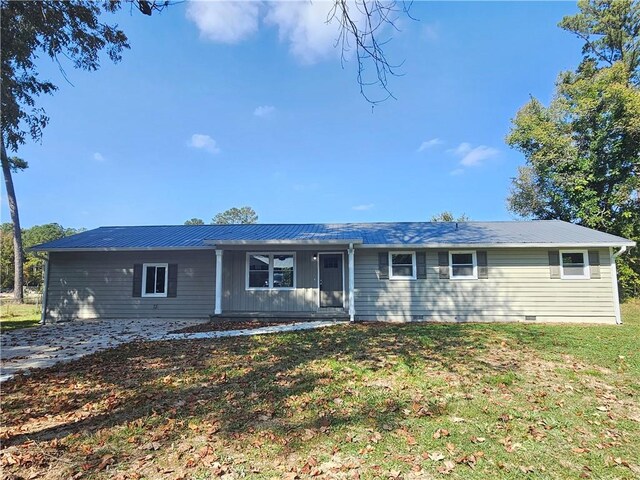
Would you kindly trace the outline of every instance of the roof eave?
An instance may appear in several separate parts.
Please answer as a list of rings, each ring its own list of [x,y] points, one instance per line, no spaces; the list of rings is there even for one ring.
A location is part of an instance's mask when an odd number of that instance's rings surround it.
[[[599,242],[543,243],[438,243],[434,242],[426,243],[417,243],[413,244],[409,243],[385,244],[365,244],[358,246],[361,248],[382,249],[380,248],[390,249],[394,248],[398,249],[417,248],[444,248],[451,249],[474,248],[562,248],[617,247],[625,246],[630,247],[636,246],[636,242],[630,241],[622,241],[620,242]]]
[[[105,252],[128,251],[173,251],[177,250],[181,251],[194,250],[215,250],[215,247],[206,245],[204,246],[184,246],[165,247],[167,246],[159,247],[42,247],[44,248],[36,247],[28,248],[27,251],[36,252],[96,252],[101,251]]]
[[[205,245],[197,246],[175,246],[171,247],[165,246],[143,247],[31,247],[26,251],[35,252],[116,252],[139,251],[177,251],[200,250],[214,250],[218,247],[231,246],[299,246],[346,245],[353,244],[361,249],[403,249],[428,248],[463,249],[492,248],[583,248],[636,247],[636,241],[604,242],[538,243],[438,243],[434,242],[422,243],[364,244],[362,239],[342,239],[340,240],[299,240],[295,241],[281,240],[229,240],[221,241],[205,240]]]

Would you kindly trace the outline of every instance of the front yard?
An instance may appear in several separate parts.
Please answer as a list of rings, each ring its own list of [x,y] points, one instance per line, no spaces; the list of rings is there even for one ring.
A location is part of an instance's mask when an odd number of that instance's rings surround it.
[[[36,326],[38,325],[41,317],[40,306],[32,303],[16,304],[4,297],[0,306],[0,330],[5,331]]]
[[[5,476],[19,478],[393,478],[636,478],[640,477],[640,302],[623,305],[625,326],[505,325],[348,325],[291,334],[211,340],[130,344],[2,384],[1,460]]]

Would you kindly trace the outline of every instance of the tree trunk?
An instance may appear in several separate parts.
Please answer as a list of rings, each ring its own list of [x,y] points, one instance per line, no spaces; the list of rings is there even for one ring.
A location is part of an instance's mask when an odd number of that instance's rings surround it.
[[[23,252],[20,222],[19,217],[18,206],[12,179],[11,168],[4,144],[4,142],[0,142],[1,146],[1,159],[2,169],[4,177],[8,200],[8,204],[13,225],[14,263],[14,300],[18,303],[24,303],[23,290],[23,270],[24,256]]]

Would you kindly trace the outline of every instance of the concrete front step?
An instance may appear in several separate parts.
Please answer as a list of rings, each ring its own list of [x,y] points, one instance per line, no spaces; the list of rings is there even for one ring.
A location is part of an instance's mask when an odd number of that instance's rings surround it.
[[[337,310],[332,310],[328,311],[308,312],[225,312],[220,315],[211,315],[210,320],[215,322],[217,320],[223,321],[246,320],[252,320],[276,322],[280,321],[289,322],[293,319],[301,321],[326,320],[332,320],[341,321],[350,319],[348,313],[341,309]]]

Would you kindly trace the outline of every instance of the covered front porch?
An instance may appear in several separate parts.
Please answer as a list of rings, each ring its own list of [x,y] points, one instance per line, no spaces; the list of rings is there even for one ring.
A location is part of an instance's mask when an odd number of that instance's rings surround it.
[[[362,242],[357,240],[298,241],[294,243],[274,241],[257,242],[233,241],[208,241],[209,245],[215,246],[216,270],[214,318],[248,318],[271,319],[276,318],[289,319],[293,318],[310,319],[349,319],[353,321],[355,317],[354,282],[355,244]]]

